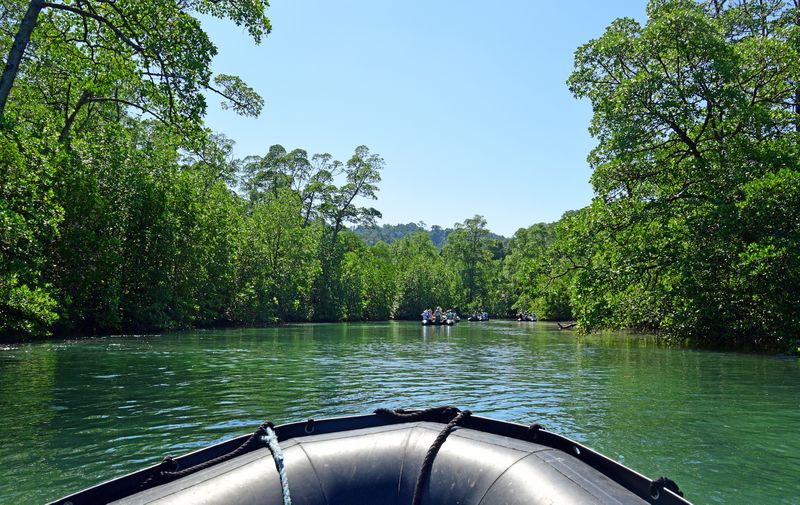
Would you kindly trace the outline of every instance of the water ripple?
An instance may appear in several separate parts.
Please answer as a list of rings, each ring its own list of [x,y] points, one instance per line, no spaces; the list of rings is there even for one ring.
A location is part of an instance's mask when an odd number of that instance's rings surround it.
[[[164,454],[187,452],[252,430],[266,417],[278,423],[314,417],[360,414],[382,407],[424,407],[448,404],[471,409],[477,414],[526,423],[537,422],[584,443],[650,476],[669,475],[698,503],[792,503],[799,494],[800,440],[794,428],[800,424],[800,374],[797,359],[666,349],[642,338],[610,334],[587,338],[561,332],[551,325],[496,321],[488,324],[462,323],[454,327],[423,328],[413,323],[329,325],[293,325],[278,328],[191,332],[170,335],[117,336],[0,348],[0,440],[0,464],[0,503],[39,503],[159,461]]]

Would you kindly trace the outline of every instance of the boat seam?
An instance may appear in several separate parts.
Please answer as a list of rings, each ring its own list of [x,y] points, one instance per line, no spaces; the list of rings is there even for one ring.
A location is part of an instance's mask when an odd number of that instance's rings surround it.
[[[312,460],[306,450],[305,450],[303,442],[298,441],[298,445],[305,455],[317,480],[321,493],[326,505],[329,505],[329,501],[323,485],[318,473]]]
[[[415,423],[414,422],[415,426],[408,430],[402,450],[403,455],[401,461],[400,469],[398,477],[397,486],[397,502],[399,503],[401,493],[401,489],[403,477],[403,472],[407,456],[408,446],[409,445],[411,436],[415,429],[420,427],[421,421]]]
[[[555,471],[559,473],[565,478],[570,481],[590,495],[597,499],[606,498],[613,501],[613,505],[624,505],[621,501],[607,492],[602,488],[594,483],[590,480],[585,478],[578,472],[568,466],[562,467],[557,467],[553,465],[548,465]],[[610,476],[586,462],[569,454],[567,455],[582,462],[589,468],[595,471],[610,481],[619,486],[630,491],[627,487],[622,485]],[[588,482],[593,485],[591,489],[583,483]],[[566,468],[570,470],[571,475],[561,469]],[[581,482],[573,476],[581,477]],[[641,497],[637,495],[638,498],[642,499]],[[597,496],[601,494],[604,496]],[[546,463],[550,463],[543,460]]]
[[[494,486],[512,467],[516,465],[522,460],[536,453],[534,452],[529,452],[522,455],[518,458],[511,464],[504,469],[494,480],[487,488],[476,505],[481,505],[488,494]]]

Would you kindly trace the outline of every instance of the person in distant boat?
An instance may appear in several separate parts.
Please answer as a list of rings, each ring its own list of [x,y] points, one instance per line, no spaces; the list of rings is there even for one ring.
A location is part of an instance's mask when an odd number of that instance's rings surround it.
[[[421,317],[422,315],[422,320],[426,322],[429,320],[430,316],[430,309],[426,309],[422,312]]]
[[[454,318],[452,309],[448,309],[446,313],[446,319],[449,320],[453,320]]]
[[[441,321],[442,319],[442,310],[440,306],[437,306],[434,313],[434,319],[437,323]]]

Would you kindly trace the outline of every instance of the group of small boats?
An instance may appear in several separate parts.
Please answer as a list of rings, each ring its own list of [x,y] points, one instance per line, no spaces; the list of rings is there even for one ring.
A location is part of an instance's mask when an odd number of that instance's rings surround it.
[[[444,311],[438,306],[435,310],[425,309],[421,315],[421,324],[424,326],[429,326],[433,325],[437,326],[444,325],[451,326],[460,321],[460,318],[456,311],[451,309]],[[470,322],[485,321],[489,321],[489,314],[485,311],[474,311],[466,320]],[[536,320],[534,315],[534,321]]]
[[[458,314],[453,310],[442,311],[438,306],[433,312],[429,309],[424,310],[421,315],[421,325],[426,326],[434,325],[437,326],[444,325],[451,326],[460,321]],[[488,321],[490,318],[488,313],[484,311],[475,311],[466,320],[470,322]],[[516,320],[522,322],[536,322],[538,319],[535,313],[522,312],[517,316]]]
[[[457,313],[453,310],[442,311],[441,307],[438,307],[433,311],[426,309],[421,314],[422,319],[420,323],[424,326],[434,325],[439,326],[444,325],[451,326],[460,321],[460,318]]]

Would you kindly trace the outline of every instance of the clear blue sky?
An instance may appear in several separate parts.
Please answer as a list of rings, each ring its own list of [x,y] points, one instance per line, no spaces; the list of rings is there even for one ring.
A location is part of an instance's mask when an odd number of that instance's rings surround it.
[[[270,145],[280,144],[289,150],[303,147],[309,154],[327,152],[344,162],[361,143],[386,159],[378,200],[372,204],[383,213],[382,224],[420,222],[448,227],[476,214],[484,215],[492,232],[510,236],[520,227],[558,220],[565,211],[585,207],[592,196],[586,157],[595,143],[587,131],[591,113],[590,103],[573,99],[565,84],[573,66],[573,53],[578,46],[600,35],[614,18],[626,16],[644,20],[645,0],[577,0],[569,2],[513,1],[482,2],[445,0],[273,0],[268,12],[274,31],[257,47],[240,28],[227,21],[204,20],[204,26],[220,51],[213,64],[214,72],[239,75],[265,98],[265,107],[259,119],[244,118],[218,108],[218,100],[211,96],[207,125],[236,141],[236,157],[266,153]]]

